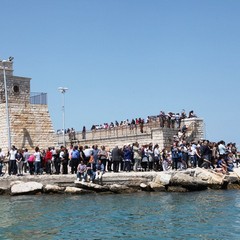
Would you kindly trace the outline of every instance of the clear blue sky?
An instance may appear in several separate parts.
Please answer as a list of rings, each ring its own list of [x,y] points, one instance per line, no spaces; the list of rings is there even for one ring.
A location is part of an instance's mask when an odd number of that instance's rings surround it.
[[[209,140],[216,141],[223,139],[227,142],[233,141],[240,145],[240,131],[239,127],[240,117],[239,105],[240,71],[240,1],[234,0],[169,1],[163,0],[45,0],[38,1],[27,0],[1,0],[1,22],[0,59],[6,59],[9,55],[14,56],[14,75],[32,77],[31,86],[31,92],[47,92],[49,109],[55,131],[62,128],[62,114],[61,110],[62,96],[57,89],[61,86],[70,88],[65,97],[66,119],[66,127],[73,127],[80,131],[85,124],[89,129],[92,124],[99,124],[114,121],[159,114],[159,110],[177,112],[194,110],[197,115],[205,120],[206,128],[206,136]]]

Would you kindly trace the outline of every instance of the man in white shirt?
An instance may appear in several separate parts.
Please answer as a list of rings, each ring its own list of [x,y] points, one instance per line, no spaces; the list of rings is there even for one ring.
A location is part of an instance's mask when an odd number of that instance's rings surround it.
[[[85,146],[84,151],[85,156],[86,158],[86,162],[88,162],[90,158],[90,157],[93,153],[93,149],[92,149],[87,146]]]
[[[16,159],[17,150],[14,145],[13,145],[9,153],[9,175],[16,175],[17,172]]]

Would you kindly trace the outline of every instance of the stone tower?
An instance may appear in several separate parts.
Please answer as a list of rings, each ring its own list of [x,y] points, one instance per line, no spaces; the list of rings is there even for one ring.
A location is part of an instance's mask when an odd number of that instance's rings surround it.
[[[13,61],[0,61],[0,131],[0,147],[6,152],[8,148],[8,137],[7,118],[6,105],[4,81],[4,69],[5,67],[5,72],[7,87],[10,131],[11,139],[11,144],[16,146],[18,148],[28,148],[31,152],[37,145],[41,148],[46,148],[50,146],[54,146],[54,132],[50,116],[46,102],[44,104],[40,101],[35,101],[34,105],[30,101],[30,78],[15,76],[13,74]]]

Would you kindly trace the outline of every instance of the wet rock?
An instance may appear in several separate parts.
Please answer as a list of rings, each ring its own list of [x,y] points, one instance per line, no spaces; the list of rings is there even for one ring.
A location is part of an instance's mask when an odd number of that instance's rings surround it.
[[[83,189],[75,187],[66,187],[65,191],[63,192],[70,194],[80,194],[95,193],[92,191]]]
[[[150,182],[149,185],[149,186],[153,191],[157,192],[166,191],[166,189],[164,185],[154,182]]]
[[[153,191],[149,185],[150,184],[141,183],[140,186],[141,190],[144,191]]]
[[[189,192],[189,190],[183,187],[179,186],[168,186],[167,191],[170,192]]]
[[[57,185],[46,184],[48,185],[44,186],[43,191],[46,193],[63,193],[65,189],[65,187],[61,187]]]
[[[137,190],[133,188],[129,188],[128,186],[116,184],[111,185],[109,186],[109,190],[114,193],[129,193],[136,192]]]
[[[97,192],[105,192],[109,191],[109,187],[105,185],[103,186],[98,184],[86,182],[75,181],[75,185],[76,187],[85,189],[90,190]]]
[[[1,186],[0,191],[0,195],[7,194],[9,191],[10,190],[6,188],[2,188]]]
[[[11,187],[10,194],[13,195],[18,195],[31,194],[35,194],[41,192],[42,192],[43,188],[43,184],[35,182],[27,182],[25,183],[24,182],[15,184]]]

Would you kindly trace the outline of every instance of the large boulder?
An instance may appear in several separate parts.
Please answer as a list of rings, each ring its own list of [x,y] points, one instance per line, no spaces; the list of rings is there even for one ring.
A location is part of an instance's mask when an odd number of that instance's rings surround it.
[[[41,193],[43,189],[43,184],[36,182],[25,182],[27,183],[21,182],[22,183],[13,184],[10,190],[10,194],[13,195],[17,195],[32,194]]]
[[[184,171],[176,171],[174,172],[170,181],[170,185],[173,186],[180,186],[186,188],[186,189],[191,191],[196,190],[203,190],[209,188],[222,188],[225,183],[223,174],[220,174],[213,171],[200,168],[195,168],[197,169],[191,169]]]

